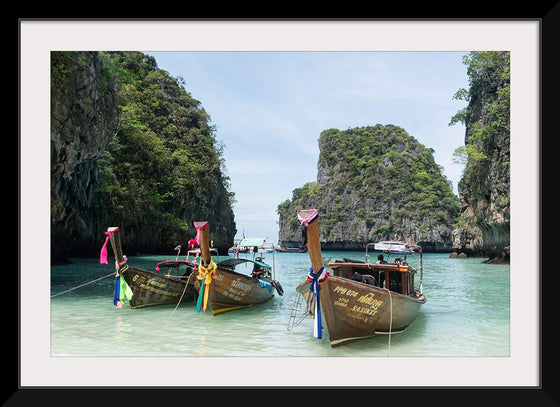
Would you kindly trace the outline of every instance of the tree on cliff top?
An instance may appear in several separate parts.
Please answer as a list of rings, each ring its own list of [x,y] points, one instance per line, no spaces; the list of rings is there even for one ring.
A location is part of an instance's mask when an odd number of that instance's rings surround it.
[[[467,128],[465,139],[465,145],[456,149],[454,155],[456,161],[465,165],[463,176],[459,184],[460,194],[465,197],[472,195],[489,196],[487,175],[494,173],[491,169],[499,159],[500,172],[507,181],[507,190],[502,191],[509,196],[509,165],[510,105],[510,52],[484,51],[486,52],[472,52],[463,57],[463,62],[467,67],[467,72],[469,80],[469,89],[459,89],[453,97],[470,103],[451,118],[450,125],[461,123],[465,124]],[[498,156],[494,156],[499,144],[502,153]]]

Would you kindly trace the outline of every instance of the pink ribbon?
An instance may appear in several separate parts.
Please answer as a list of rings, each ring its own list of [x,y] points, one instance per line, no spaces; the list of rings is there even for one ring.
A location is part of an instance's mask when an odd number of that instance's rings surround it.
[[[194,239],[189,240],[188,245],[190,247],[198,246],[200,245],[200,241],[201,229],[204,229],[207,225],[209,223],[205,222],[202,226],[198,227],[194,226],[197,231],[196,235]]]
[[[114,232],[120,229],[118,227],[110,231],[105,231],[106,239],[101,249],[100,256],[100,264],[108,264],[107,257],[107,244],[110,238],[110,235]]]
[[[318,213],[318,209],[309,209],[305,210],[298,210],[297,213],[298,220],[299,220],[301,224],[305,225],[307,228],[309,221],[310,221],[315,218],[315,217]]]
[[[188,245],[190,247],[198,246],[199,245],[200,237],[200,233],[201,235],[200,229],[197,229],[197,231],[196,235],[194,239],[189,240]]]

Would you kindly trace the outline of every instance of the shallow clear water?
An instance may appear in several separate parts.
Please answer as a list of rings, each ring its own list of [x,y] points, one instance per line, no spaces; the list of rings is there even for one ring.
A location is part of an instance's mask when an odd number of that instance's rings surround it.
[[[306,277],[310,264],[309,256],[304,253],[266,253],[264,262],[274,263],[276,278],[283,286],[284,296],[276,295],[269,303],[216,315],[196,311],[194,301],[184,302],[177,308],[173,305],[163,305],[132,310],[126,302],[121,310],[112,305],[114,278],[110,276],[66,293],[51,298],[51,356],[252,356],[325,357],[404,356],[408,357],[467,356],[497,357],[510,355],[510,266],[484,264],[482,259],[450,259],[447,254],[425,254],[423,259],[424,269],[423,290],[428,299],[414,322],[405,332],[390,336],[382,335],[334,349],[330,347],[326,330],[321,341],[313,337],[312,318],[307,318],[290,332],[287,327],[296,292],[295,287]],[[97,259],[72,259],[73,265],[51,266],[51,296],[112,273],[111,266],[100,265]],[[153,270],[157,262],[175,258],[162,256],[129,256],[130,266]],[[343,257],[363,258],[363,252],[323,252],[325,260]],[[408,258],[409,263],[417,265],[419,257],[415,255]]]

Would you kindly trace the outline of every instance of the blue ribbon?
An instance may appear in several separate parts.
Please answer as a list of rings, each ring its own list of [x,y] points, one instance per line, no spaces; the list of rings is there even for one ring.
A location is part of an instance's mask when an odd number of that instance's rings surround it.
[[[113,303],[116,307],[120,298],[120,274],[116,277],[115,281],[114,296]]]
[[[310,284],[310,291],[315,295],[314,330],[314,337],[322,340],[322,327],[321,318],[320,297],[319,290],[320,292],[319,277],[323,273],[324,267],[322,267],[315,273],[313,273],[313,269],[311,266],[309,275],[312,280]]]
[[[115,279],[115,283],[114,296],[113,303],[116,307],[117,306],[119,301],[123,302],[124,298],[122,300],[120,297],[121,274],[129,268],[128,264],[124,263],[123,265],[119,267],[117,271],[117,275]],[[124,285],[125,284],[127,283],[123,281]]]

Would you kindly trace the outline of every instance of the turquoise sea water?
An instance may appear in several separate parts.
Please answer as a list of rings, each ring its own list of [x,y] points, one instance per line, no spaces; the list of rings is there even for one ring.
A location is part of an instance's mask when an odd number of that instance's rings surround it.
[[[265,253],[265,262],[274,265],[276,278],[283,286],[284,296],[276,295],[269,303],[216,315],[196,311],[194,301],[185,301],[175,309],[175,305],[165,305],[132,310],[127,302],[121,310],[113,306],[114,277],[100,278],[112,273],[111,266],[99,264],[98,259],[72,259],[73,265],[51,266],[51,296],[99,278],[99,281],[51,298],[50,352],[52,357],[63,356],[103,356],[246,357],[348,357],[439,357],[506,357],[510,355],[510,266],[485,264],[482,259],[450,259],[448,254],[424,254],[424,279],[423,290],[428,299],[417,318],[405,332],[391,336],[383,335],[332,349],[325,329],[322,341],[313,337],[313,320],[309,317],[289,332],[287,328],[296,293],[295,288],[306,276],[310,263],[307,253]],[[130,266],[153,270],[157,262],[171,259],[175,256],[129,256]],[[363,260],[363,252],[323,252],[325,262],[335,258],[348,257]],[[409,264],[417,265],[419,255],[408,256]]]

